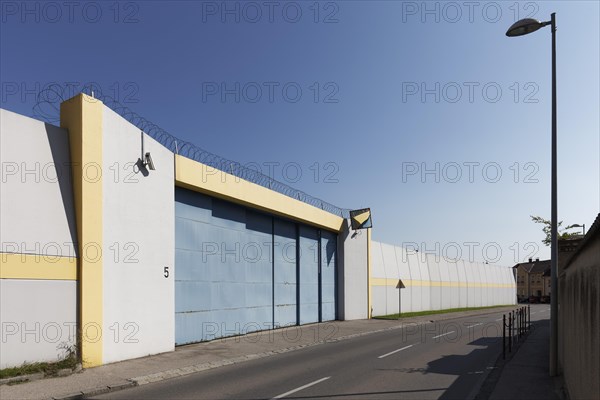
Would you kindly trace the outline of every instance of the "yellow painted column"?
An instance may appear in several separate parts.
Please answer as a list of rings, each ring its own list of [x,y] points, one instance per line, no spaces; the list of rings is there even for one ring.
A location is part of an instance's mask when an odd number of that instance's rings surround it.
[[[367,228],[367,269],[368,273],[367,278],[368,302],[368,318],[371,319],[372,317],[372,304],[371,271],[371,228]]]
[[[68,129],[69,134],[78,243],[79,317],[79,336],[83,366],[90,367],[101,365],[103,358],[102,328],[103,316],[103,261],[102,256],[103,234],[103,187],[102,176],[103,130],[102,126],[103,104],[98,100],[83,94],[79,94],[61,104],[60,115],[61,127]]]

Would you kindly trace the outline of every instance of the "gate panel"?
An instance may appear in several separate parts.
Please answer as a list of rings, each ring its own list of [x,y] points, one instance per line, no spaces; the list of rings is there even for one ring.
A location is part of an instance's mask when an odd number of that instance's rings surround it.
[[[319,316],[319,287],[318,252],[319,248],[318,243],[318,231],[314,228],[304,226],[300,226],[300,236],[299,240],[300,254],[300,274],[300,324],[318,322]]]
[[[268,328],[272,322],[272,265],[270,255],[272,236],[272,217],[250,211],[239,206],[182,189],[176,188],[176,238],[175,299],[176,345],[214,339]]]
[[[337,245],[337,235],[323,231],[321,237],[321,279],[322,321],[336,320],[336,267]]]
[[[274,282],[274,326],[288,326],[297,324],[297,276],[296,253],[296,227],[295,223],[274,219],[274,238],[273,236],[274,262],[273,270]]]

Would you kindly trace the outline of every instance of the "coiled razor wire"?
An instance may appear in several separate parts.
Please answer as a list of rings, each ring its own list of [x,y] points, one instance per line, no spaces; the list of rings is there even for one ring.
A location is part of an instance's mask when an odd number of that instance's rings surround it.
[[[306,203],[343,218],[349,218],[349,210],[341,208],[315,197],[309,195],[302,191],[295,189],[256,170],[245,166],[239,163],[219,156],[209,152],[189,142],[181,140],[171,134],[160,127],[121,104],[113,98],[102,94],[100,90],[91,86],[86,86],[81,91],[101,101],[107,106],[172,152],[199,162],[216,169]],[[60,104],[75,95],[75,93],[65,93],[66,88],[58,84],[53,84],[38,93],[37,102],[33,108],[34,117],[50,123],[56,124],[60,123]]]

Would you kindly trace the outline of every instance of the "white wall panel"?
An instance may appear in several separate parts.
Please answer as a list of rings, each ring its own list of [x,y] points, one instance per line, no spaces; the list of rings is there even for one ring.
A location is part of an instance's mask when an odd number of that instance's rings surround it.
[[[0,161],[2,165],[2,178],[0,182],[0,252],[50,255],[68,257],[75,257],[77,236],[73,198],[69,143],[67,130],[27,117],[0,108]]]
[[[103,149],[104,281],[103,285],[104,307],[103,331],[106,335],[103,345],[104,362],[108,363],[173,350],[174,341],[174,154],[145,134],[145,151],[151,153],[156,170],[142,171],[135,165],[141,156],[141,139],[140,130],[105,106],[103,112]],[[165,277],[164,267],[169,268],[169,276]]]
[[[430,309],[434,310],[438,310],[442,309],[442,289],[440,285],[441,280],[438,260],[435,255],[427,255],[426,259],[427,263],[426,264],[429,272],[430,282],[432,283],[430,289]]]
[[[367,260],[368,254],[367,247],[367,230],[360,230],[355,232],[350,229],[348,220],[346,220],[338,237],[338,254],[339,258],[338,271],[338,309],[340,319],[346,320],[363,319],[368,317],[368,303]]]
[[[382,243],[381,246],[384,265],[388,282],[386,286],[386,290],[387,314],[398,313],[398,288],[393,284],[389,284],[395,282],[399,279],[399,268],[396,259],[394,246]]]
[[[76,331],[76,281],[43,280],[0,279],[0,326],[2,326],[2,347],[0,353],[0,369],[19,366],[25,363],[57,361],[67,355],[63,349],[74,348]]]
[[[407,258],[411,276],[413,282],[418,282],[422,280],[420,265],[419,261],[420,253],[408,252]],[[421,293],[423,287],[418,284],[411,284],[411,311],[413,312],[422,311],[423,309],[422,297]]]
[[[387,287],[384,285],[376,285],[372,287],[371,299],[372,301],[372,314],[376,316],[381,315],[388,315]],[[385,266],[383,260],[382,247],[381,243],[372,241],[371,246],[371,278],[386,279],[386,275]]]
[[[408,256],[405,248],[394,246],[395,253],[396,257],[396,262],[398,266],[399,270],[400,277],[405,285],[406,287],[401,290],[401,302],[402,312],[410,312],[412,309],[412,295],[411,297],[412,286],[407,284],[411,279],[410,269],[408,263]]]

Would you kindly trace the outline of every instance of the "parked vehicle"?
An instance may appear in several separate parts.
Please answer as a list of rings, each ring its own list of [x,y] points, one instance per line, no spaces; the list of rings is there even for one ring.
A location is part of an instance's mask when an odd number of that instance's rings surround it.
[[[550,296],[543,296],[540,298],[540,302],[543,303],[550,303],[551,301]]]
[[[529,299],[529,303],[533,304],[536,303],[540,303],[540,297],[536,296],[530,296]]]

